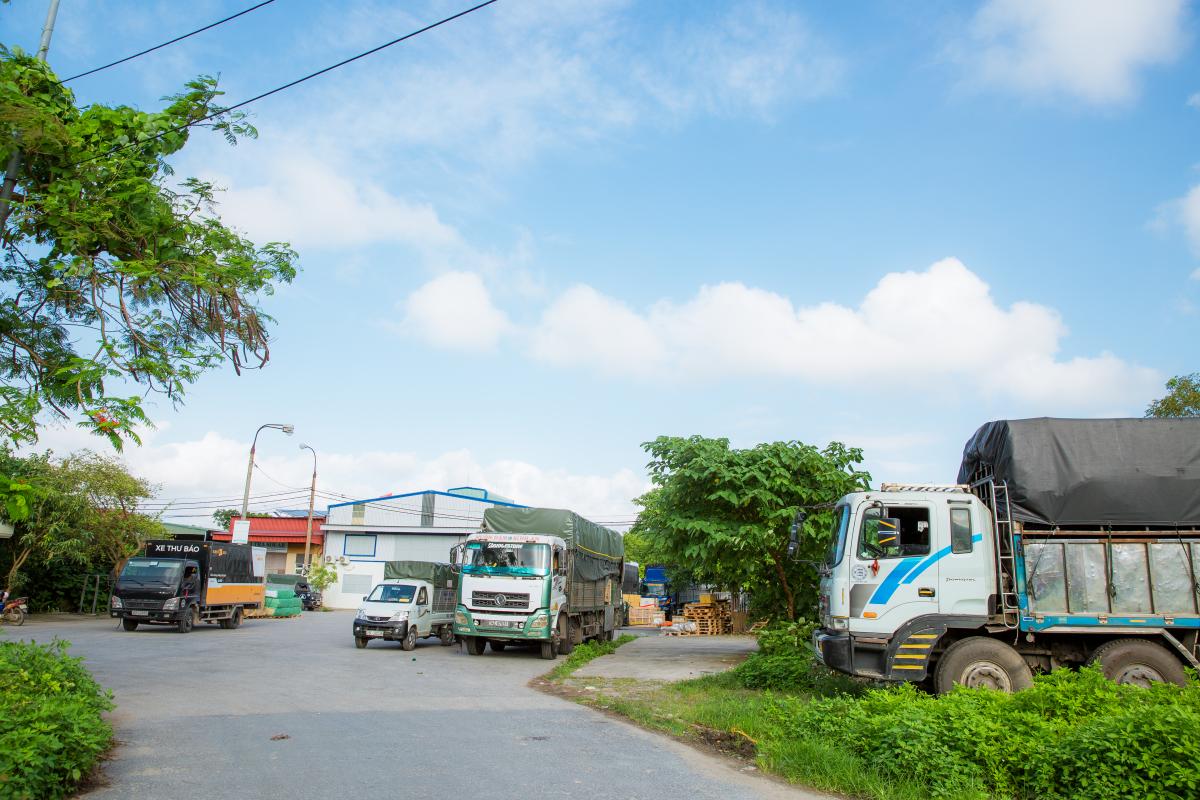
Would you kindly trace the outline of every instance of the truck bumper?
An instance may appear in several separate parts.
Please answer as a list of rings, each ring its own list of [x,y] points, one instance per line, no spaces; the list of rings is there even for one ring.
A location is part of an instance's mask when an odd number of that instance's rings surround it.
[[[850,636],[846,633],[838,633],[817,629],[813,635],[813,645],[822,663],[829,668],[850,674],[854,674],[854,669]]]
[[[161,610],[136,610],[124,609],[110,610],[110,616],[114,618],[129,619],[142,623],[161,623],[168,624],[177,623],[185,613],[190,613],[190,609],[165,611]]]
[[[409,625],[408,621],[394,622],[378,622],[366,621],[355,618],[353,625],[353,637],[378,638],[386,640],[402,640],[407,634]]]
[[[460,605],[455,614],[453,628],[455,636],[479,636],[487,638],[502,639],[544,641],[552,638],[553,628],[548,624],[538,627],[531,627],[531,623],[538,617],[544,615],[549,619],[547,612],[543,609],[532,613],[524,617],[514,617],[522,623],[518,626],[511,625],[512,617],[501,620],[498,616],[493,622],[486,617],[476,617],[476,613],[486,614],[486,612],[473,612]]]

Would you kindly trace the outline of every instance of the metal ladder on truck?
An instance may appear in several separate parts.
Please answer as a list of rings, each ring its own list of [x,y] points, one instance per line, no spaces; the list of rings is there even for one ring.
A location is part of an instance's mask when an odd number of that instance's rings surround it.
[[[1019,628],[1020,606],[1016,580],[1016,551],[1009,493],[1006,481],[997,482],[988,475],[973,482],[972,487],[992,511],[994,520],[994,544],[996,556],[996,572],[998,600],[997,612],[1005,628],[1014,629]]]

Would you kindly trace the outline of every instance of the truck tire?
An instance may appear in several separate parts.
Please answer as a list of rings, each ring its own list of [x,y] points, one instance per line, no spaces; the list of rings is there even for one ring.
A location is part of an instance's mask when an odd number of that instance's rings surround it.
[[[410,651],[415,650],[417,638],[417,630],[415,625],[409,625],[405,635],[401,642],[401,646],[404,651]]]
[[[985,687],[1011,693],[1028,688],[1032,685],[1032,670],[1015,649],[1006,643],[983,636],[974,636],[962,640],[950,646],[942,655],[937,665],[934,680],[934,691],[940,695],[949,692],[957,685],[973,688]]]
[[[196,611],[195,607],[191,607],[185,610],[178,623],[178,633],[188,633],[192,631],[196,621]]]
[[[354,637],[355,645],[357,649],[363,649],[367,647],[368,639],[365,637],[357,636]]]
[[[489,643],[491,648],[493,652],[503,652],[507,644],[506,642],[495,640],[490,640]]]
[[[574,642],[572,636],[569,617],[565,614],[561,614],[558,623],[558,654],[566,656],[572,653],[574,649]]]
[[[137,630],[139,624],[137,620],[129,618],[122,618],[121,622],[123,630],[129,632]]]
[[[543,660],[553,660],[557,658],[557,650],[554,642],[551,640],[549,641],[544,641],[540,643],[540,655]]]
[[[222,629],[235,629],[240,626],[242,619],[242,611],[241,607],[236,607],[228,618],[216,621]]]
[[[484,654],[487,642],[484,638],[476,636],[464,638],[467,651],[470,655],[477,656]]]
[[[455,640],[455,638],[452,627],[448,625],[441,626],[439,633],[439,637],[440,641],[443,646],[449,646],[453,644]]]
[[[1182,664],[1171,652],[1161,645],[1150,640],[1135,638],[1123,638],[1107,642],[1096,649],[1089,660],[1089,664],[1098,664],[1106,677],[1116,683],[1140,686],[1146,688],[1153,682],[1166,682],[1184,686],[1188,681]]]

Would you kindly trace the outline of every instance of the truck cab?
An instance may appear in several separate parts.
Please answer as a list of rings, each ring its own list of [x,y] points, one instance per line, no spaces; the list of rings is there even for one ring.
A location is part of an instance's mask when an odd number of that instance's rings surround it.
[[[949,630],[986,628],[996,608],[995,542],[986,533],[991,530],[991,513],[981,500],[964,486],[885,486],[883,491],[861,492],[843,496],[834,509],[830,543],[823,563],[819,599],[820,627],[813,642],[826,665],[848,673],[892,680],[921,680],[927,675],[936,642]]]
[[[352,625],[356,647],[363,649],[373,639],[399,642],[404,650],[413,650],[419,638],[438,637],[443,645],[453,644],[453,590],[436,587],[428,581],[410,578],[386,580],[376,585],[364,600]]]

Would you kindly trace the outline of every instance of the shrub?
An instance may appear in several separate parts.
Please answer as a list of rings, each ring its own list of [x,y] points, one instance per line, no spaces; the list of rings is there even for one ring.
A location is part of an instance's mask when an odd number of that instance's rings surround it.
[[[827,668],[818,661],[811,644],[811,638],[817,624],[804,620],[794,622],[774,623],[758,635],[759,650],[732,671],[740,686],[747,688],[789,692],[803,691],[824,694],[859,694],[865,685]]]
[[[67,656],[68,642],[56,641],[47,645],[18,642],[0,642],[0,800],[55,800],[67,796],[89,772],[111,741],[112,729],[101,715],[112,708],[111,694],[102,688],[82,665],[82,659]]]

